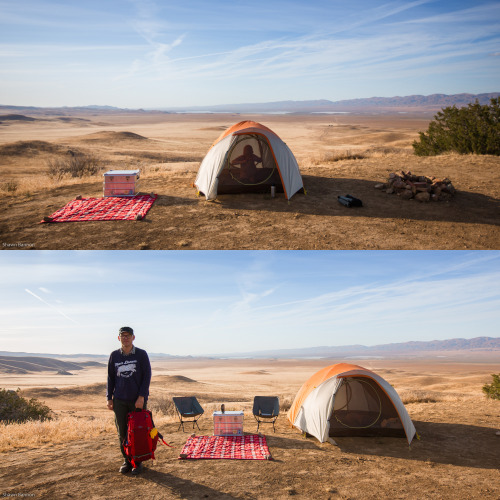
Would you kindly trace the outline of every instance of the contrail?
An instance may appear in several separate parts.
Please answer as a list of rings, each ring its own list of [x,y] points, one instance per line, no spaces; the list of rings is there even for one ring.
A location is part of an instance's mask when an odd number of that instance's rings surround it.
[[[40,297],[28,289],[25,289],[25,291],[46,305],[53,309],[67,319],[75,323],[75,324],[79,324],[78,322],[69,317],[61,311],[49,303],[44,300]]]

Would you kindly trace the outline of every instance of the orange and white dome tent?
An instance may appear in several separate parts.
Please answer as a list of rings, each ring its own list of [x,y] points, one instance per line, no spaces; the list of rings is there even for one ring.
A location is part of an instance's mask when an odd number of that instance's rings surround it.
[[[223,132],[213,144],[200,165],[196,179],[194,184],[200,193],[204,194],[207,200],[215,199],[218,194],[248,192],[270,192],[270,186],[274,185],[277,192],[284,192],[286,199],[290,199],[293,195],[303,188],[302,177],[296,160],[292,152],[279,136],[267,127],[254,121],[242,121],[232,126]]]
[[[375,373],[360,366],[346,363],[340,363],[323,368],[310,377],[299,390],[288,413],[288,418],[292,425],[324,442],[331,436],[395,436],[406,437],[409,445],[416,433],[415,427],[395,389],[384,379]]]

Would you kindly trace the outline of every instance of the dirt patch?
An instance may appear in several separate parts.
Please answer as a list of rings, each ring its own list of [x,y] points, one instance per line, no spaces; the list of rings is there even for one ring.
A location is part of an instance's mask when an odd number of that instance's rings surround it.
[[[240,374],[245,375],[267,375],[270,373],[264,370],[257,370],[255,371],[250,371],[240,372]]]
[[[59,121],[66,123],[77,123],[79,124],[90,123],[90,120],[82,118],[70,117],[57,117],[53,119]]]
[[[59,388],[55,387],[51,388],[36,388],[26,389],[22,391],[22,395],[30,397],[49,399],[62,397],[83,396],[89,396],[103,394],[106,389],[106,383],[98,383],[85,386],[77,386],[69,388]]]
[[[0,146],[0,155],[6,156],[23,157],[31,157],[39,155],[41,152],[46,153],[58,153],[63,149],[61,146],[44,141],[32,140],[34,141],[20,141],[13,143]]]
[[[199,130],[208,131],[216,131],[221,132],[226,130],[230,126],[221,125],[223,126],[208,127],[204,127],[199,129]]]
[[[26,121],[24,122],[31,121],[29,122],[38,120],[37,119],[23,115],[19,114],[7,114],[5,115],[0,115],[0,123],[3,121]]]
[[[169,376],[164,375],[157,377],[157,380],[162,382],[171,383],[197,383],[197,381],[185,376],[177,375]]]
[[[107,143],[110,141],[143,141],[148,140],[147,138],[135,133],[126,131],[122,132],[106,131],[98,132],[79,138],[84,141],[95,141]]]

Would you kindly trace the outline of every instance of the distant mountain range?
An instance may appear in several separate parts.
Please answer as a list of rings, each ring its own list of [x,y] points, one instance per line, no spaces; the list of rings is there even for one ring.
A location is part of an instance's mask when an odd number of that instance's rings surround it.
[[[465,359],[472,354],[488,355],[488,359],[495,358],[500,361],[500,338],[486,337],[478,337],[470,339],[457,338],[448,340],[416,341],[368,346],[360,345],[338,346],[322,346],[306,348],[265,350],[246,352],[223,353],[197,357],[200,358],[224,359],[247,358],[265,359],[273,358],[287,359],[308,358],[335,358],[339,359],[373,357],[396,358],[421,357],[435,357],[458,356]],[[76,354],[67,355],[0,351],[0,372],[9,373],[26,373],[31,371],[70,370],[79,370],[85,367],[94,366],[105,366],[109,355]],[[177,360],[196,359],[196,356],[177,356],[161,353],[149,353],[151,360]],[[89,359],[94,361],[79,362],[63,360],[68,359]]]
[[[395,343],[370,346],[359,345],[337,346],[322,346],[306,348],[265,350],[242,353],[235,353],[215,355],[213,357],[235,358],[239,357],[258,358],[319,358],[377,357],[408,356],[456,352],[476,352],[480,351],[491,352],[497,352],[500,361],[500,338],[484,337],[479,337],[471,339],[458,338],[446,340],[424,341],[413,341],[402,343]]]
[[[465,93],[452,95],[436,94],[426,96],[420,95],[415,95],[400,97],[377,97],[335,101],[323,100],[291,101],[292,100],[274,102],[233,104],[209,106],[201,106],[182,108],[165,108],[171,111],[187,111],[191,112],[202,111],[216,112],[257,113],[261,112],[268,113],[322,113],[376,111],[390,111],[401,110],[410,111],[425,110],[429,111],[438,110],[444,107],[455,105],[459,107],[465,106],[478,100],[480,104],[489,104],[490,99],[500,97],[500,92],[479,94],[469,94]]]
[[[204,106],[173,107],[165,108],[161,107],[146,109],[133,109],[94,105],[75,107],[63,107],[45,108],[29,106],[18,106],[0,105],[0,112],[11,113],[17,113],[21,112],[30,114],[63,115],[79,113],[88,114],[126,113],[191,112],[238,113],[343,113],[423,111],[427,112],[436,111],[444,107],[455,105],[459,107],[465,106],[478,100],[480,104],[489,104],[490,99],[500,97],[500,92],[473,94],[465,93],[450,95],[443,94],[400,96],[392,97],[376,97],[334,101],[324,99],[297,101],[290,100],[273,102],[253,103],[244,103]]]

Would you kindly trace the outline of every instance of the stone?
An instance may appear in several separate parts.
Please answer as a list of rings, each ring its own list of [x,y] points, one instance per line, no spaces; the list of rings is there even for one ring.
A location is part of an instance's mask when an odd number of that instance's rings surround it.
[[[379,184],[375,184],[374,187],[376,189],[386,189],[387,187],[387,185],[383,183],[377,183]]]
[[[413,192],[410,190],[405,189],[405,190],[400,193],[401,198],[404,199],[408,200],[412,198],[413,198]]]
[[[415,195],[415,199],[420,202],[429,202],[430,200],[430,192],[429,194],[426,190],[425,192],[420,192]]]
[[[446,188],[445,189],[448,193],[453,194],[455,193],[455,189],[453,185],[450,183],[448,184],[446,184]]]

